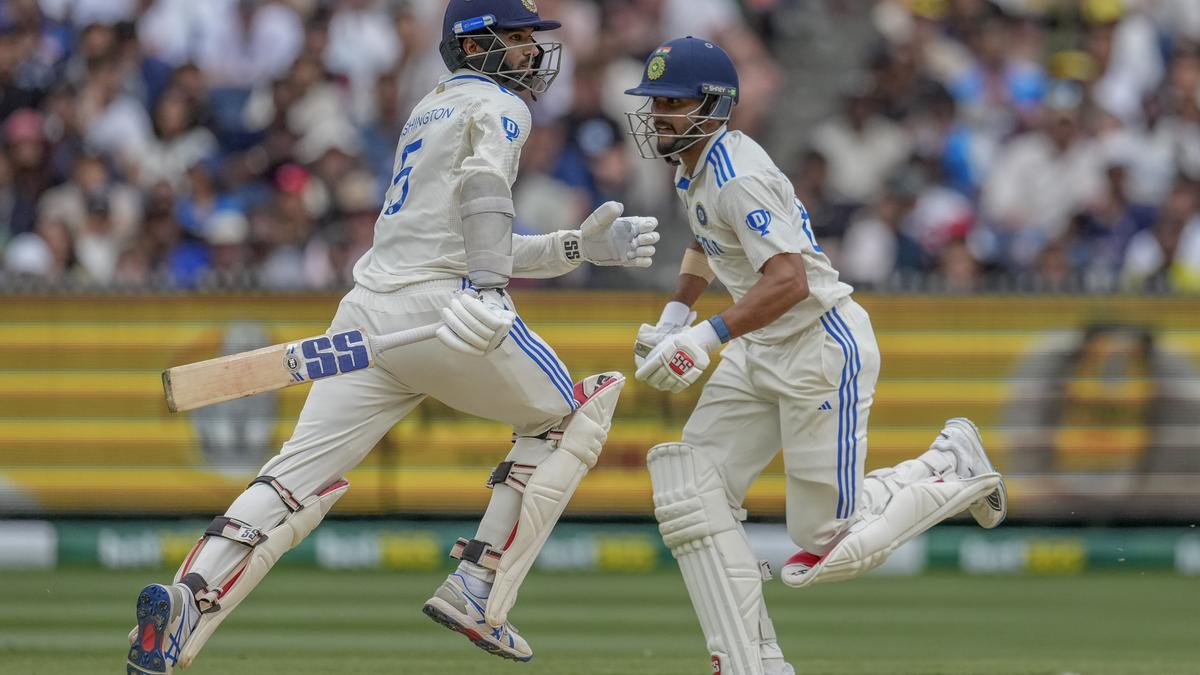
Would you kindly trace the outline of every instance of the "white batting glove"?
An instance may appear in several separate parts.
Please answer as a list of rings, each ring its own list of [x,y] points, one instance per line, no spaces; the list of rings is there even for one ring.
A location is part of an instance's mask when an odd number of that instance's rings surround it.
[[[656,325],[642,324],[639,329],[635,339],[634,352],[635,367],[640,368],[645,362],[646,358],[653,349],[667,337],[683,330],[693,323],[697,314],[686,305],[676,301],[670,301],[665,307]]]
[[[637,369],[634,377],[659,390],[678,393],[697,381],[710,363],[709,352],[718,348],[721,343],[716,331],[706,320],[684,331],[669,336],[650,352],[642,366]]]
[[[508,334],[516,318],[515,313],[505,308],[501,291],[490,289],[479,291],[461,291],[456,293],[448,306],[441,310],[443,324],[436,332],[437,338],[448,348],[469,355],[481,356],[498,348]]]
[[[580,252],[583,259],[596,265],[605,266],[650,267],[656,250],[654,244],[659,241],[660,235],[654,231],[659,223],[654,217],[621,217],[624,207],[620,202],[609,201],[597,208],[580,227]]]

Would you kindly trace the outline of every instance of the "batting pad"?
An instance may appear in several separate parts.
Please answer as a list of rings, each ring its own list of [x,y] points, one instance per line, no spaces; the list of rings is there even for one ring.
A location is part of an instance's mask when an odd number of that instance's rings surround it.
[[[856,577],[882,564],[897,548],[941,521],[966,509],[973,503],[994,491],[1001,482],[1000,473],[988,473],[965,479],[944,479],[932,477],[896,489],[892,497],[879,513],[859,513],[846,536],[819,562],[810,569],[791,574],[786,572],[780,575],[785,584],[799,588],[819,582],[841,581]],[[868,475],[867,480],[875,479],[873,475]]]
[[[597,461],[608,433],[619,395],[625,383],[625,377],[614,371],[588,377],[574,386],[574,395],[580,406],[564,421],[558,446],[533,472],[526,483],[514,535],[502,553],[496,569],[496,576],[485,611],[485,618],[492,627],[503,626],[516,599],[519,587],[582,479]]]
[[[727,498],[723,483],[715,466],[707,457],[687,444],[662,444],[650,449],[647,462],[654,490],[655,515],[664,541],[677,561],[702,627],[713,662],[713,673],[724,675],[763,675],[761,643],[775,636],[766,614],[762,593],[762,572]]]
[[[219,600],[220,609],[202,615],[196,627],[182,648],[177,666],[187,668],[221,623],[262,580],[267,573],[286,552],[296,546],[315,529],[332,507],[348,491],[349,483],[343,480],[334,484],[322,492],[303,500],[300,509],[287,515],[280,523],[267,532],[262,542],[249,549],[244,564],[225,581]]]

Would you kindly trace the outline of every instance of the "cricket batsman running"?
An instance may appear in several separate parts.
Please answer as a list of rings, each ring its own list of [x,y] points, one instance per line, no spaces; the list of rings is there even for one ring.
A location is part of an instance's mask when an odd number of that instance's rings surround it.
[[[334,332],[360,326],[377,335],[443,321],[437,339],[380,353],[377,367],[313,383],[292,437],[223,515],[214,519],[169,584],[146,585],[137,598],[137,626],[131,634],[127,673],[145,675],[169,673],[189,665],[218,626],[263,578],[277,560],[312,531],[349,487],[344,477],[392,427],[428,396],[466,413],[511,424],[515,440],[509,454],[491,473],[492,499],[473,538],[461,539],[450,554],[462,562],[423,607],[436,622],[463,634],[482,649],[510,660],[529,661],[533,650],[506,619],[522,581],[584,474],[597,462],[624,379],[617,372],[594,375],[574,384],[555,352],[520,318],[505,289],[511,277],[544,278],[564,274],[586,261],[599,265],[650,266],[658,237],[654,218],[620,217],[624,207],[614,201],[601,205],[578,229],[536,236],[514,236],[511,190],[532,117],[521,95],[544,93],[557,75],[562,44],[536,41],[533,33],[559,28],[560,23],[540,17],[533,0],[450,0],[445,12],[440,52],[451,73],[415,107],[399,138],[393,178],[375,227],[373,247],[354,266],[355,287],[343,298],[329,328]]]
[[[770,571],[754,557],[743,528],[743,500],[751,483],[782,449],[787,480],[786,513],[789,535],[801,549],[781,569],[783,582],[794,587],[853,578],[881,564],[895,548],[937,523],[966,509],[985,529],[999,525],[1008,511],[1005,486],[986,455],[977,427],[964,418],[949,419],[928,450],[915,459],[863,476],[867,447],[867,423],[881,360],[867,313],[854,300],[814,238],[806,209],[795,197],[791,184],[756,141],[726,126],[738,97],[738,78],[732,61],[717,44],[686,36],[663,44],[647,59],[640,84],[625,93],[648,98],[640,110],[626,114],[643,158],[663,158],[676,166],[675,185],[696,239],[686,252],[676,290],[656,326],[642,325],[635,343],[636,378],[660,390],[678,392],[697,381],[710,362],[710,353],[728,343],[678,442],[652,447],[647,462],[653,484],[655,513],[663,539],[676,558],[705,636],[715,673],[726,675],[781,675],[795,672],[785,661],[763,601],[762,586]],[[735,304],[694,326],[691,306],[715,277],[729,289]]]

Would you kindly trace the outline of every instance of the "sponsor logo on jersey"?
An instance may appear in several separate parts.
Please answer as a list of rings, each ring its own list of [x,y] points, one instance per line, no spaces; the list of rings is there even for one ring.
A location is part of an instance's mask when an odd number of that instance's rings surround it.
[[[666,60],[660,55],[655,55],[648,64],[647,69],[647,77],[651,80],[656,80],[662,77],[666,69]]]
[[[759,209],[749,213],[746,218],[746,222],[749,228],[759,233],[761,237],[765,237],[768,233],[768,227],[771,223],[772,217],[770,212],[764,209]]]
[[[694,367],[694,361],[691,356],[682,350],[677,350],[670,362],[669,366],[678,376],[683,376]]]
[[[707,226],[708,220],[706,211],[702,203],[698,202],[696,203],[695,210],[696,219],[701,226]]]
[[[711,655],[712,667],[712,675],[722,675],[722,668],[720,658],[718,655]]]
[[[529,12],[536,13],[538,12],[538,9],[534,1],[535,0],[522,0],[523,5]]]
[[[510,143],[520,136],[520,126],[514,121],[507,117],[501,117],[502,125],[507,139]]]

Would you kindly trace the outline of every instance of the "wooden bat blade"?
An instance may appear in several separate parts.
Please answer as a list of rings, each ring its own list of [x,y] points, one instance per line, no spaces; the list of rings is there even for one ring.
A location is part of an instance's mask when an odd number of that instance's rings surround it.
[[[169,410],[175,412],[191,410],[213,404],[270,391],[305,382],[307,378],[298,379],[287,367],[287,350],[298,343],[287,343],[171,368],[162,373],[164,390]]]
[[[214,404],[372,367],[377,352],[433,338],[440,324],[436,323],[371,338],[362,328],[315,336],[296,341],[171,368],[161,373],[168,409],[172,412],[182,412]]]

